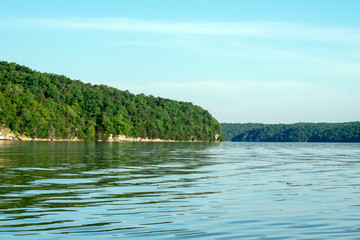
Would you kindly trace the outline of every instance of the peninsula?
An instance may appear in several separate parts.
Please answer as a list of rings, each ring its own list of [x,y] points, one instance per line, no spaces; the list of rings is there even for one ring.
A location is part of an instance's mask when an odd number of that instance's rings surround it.
[[[0,139],[27,140],[93,140],[116,141],[222,141],[222,134],[220,124],[207,110],[188,102],[184,102],[140,94],[136,95],[127,91],[123,91],[104,85],[94,85],[77,80],[73,80],[61,75],[39,72],[18,64],[0,61]]]

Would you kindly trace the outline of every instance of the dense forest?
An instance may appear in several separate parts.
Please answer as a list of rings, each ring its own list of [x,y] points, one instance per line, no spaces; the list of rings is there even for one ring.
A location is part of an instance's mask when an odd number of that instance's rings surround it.
[[[154,139],[158,138],[167,140],[190,141],[211,141],[222,140],[220,124],[213,118],[209,112],[191,103],[171,100],[142,94],[136,95],[104,85],[94,85],[76,80],[72,80],[64,76],[60,75],[39,72],[17,64],[0,61],[0,127],[8,128],[16,134],[33,138],[71,139],[75,138],[87,140],[105,140],[112,136],[125,135],[129,137],[138,137]]]
[[[307,123],[285,124],[259,124],[249,123],[245,124],[225,123],[221,124],[223,135],[225,141],[246,142],[360,142],[360,122],[348,122],[346,123]]]

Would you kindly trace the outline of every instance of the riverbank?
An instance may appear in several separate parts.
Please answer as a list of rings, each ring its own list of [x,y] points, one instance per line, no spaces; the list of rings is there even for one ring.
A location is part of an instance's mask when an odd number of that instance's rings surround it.
[[[46,142],[50,141],[55,142],[69,142],[88,141],[86,140],[76,138],[68,139],[47,138],[45,139],[35,138],[31,138],[23,135],[19,136],[13,133],[10,129],[6,128],[2,128],[4,129],[0,129],[0,141],[39,141]],[[110,134],[109,138],[105,140],[94,140],[96,141],[117,142],[203,142],[196,140],[182,141],[163,139],[158,138],[154,139],[144,138],[138,137],[136,138],[130,137],[123,135],[114,136]]]

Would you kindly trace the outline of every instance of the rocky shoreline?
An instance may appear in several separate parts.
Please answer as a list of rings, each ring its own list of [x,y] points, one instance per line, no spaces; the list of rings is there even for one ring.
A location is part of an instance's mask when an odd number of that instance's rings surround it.
[[[85,141],[87,140],[77,139],[79,138],[66,139],[46,138],[47,139],[32,138],[24,136],[18,136],[8,129],[1,129],[0,132],[0,141],[34,141],[51,142],[49,141],[56,142],[74,142]],[[158,138],[156,139],[152,139],[137,137],[139,138],[128,137],[124,135],[121,135],[113,137],[113,135],[109,135],[111,136],[108,139],[104,140],[97,140],[95,141],[116,142],[200,142],[196,140],[192,141],[185,141],[167,140]]]

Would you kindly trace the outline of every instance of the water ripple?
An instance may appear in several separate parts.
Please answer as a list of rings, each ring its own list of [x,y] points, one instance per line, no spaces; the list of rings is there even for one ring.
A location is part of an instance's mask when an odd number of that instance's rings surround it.
[[[359,144],[241,143],[121,143],[7,143],[0,146],[0,238],[5,239],[83,239],[117,239],[121,238],[160,239],[165,238],[256,239],[260,238],[273,239],[357,239],[360,232],[358,215],[360,187],[358,179],[360,171]]]

